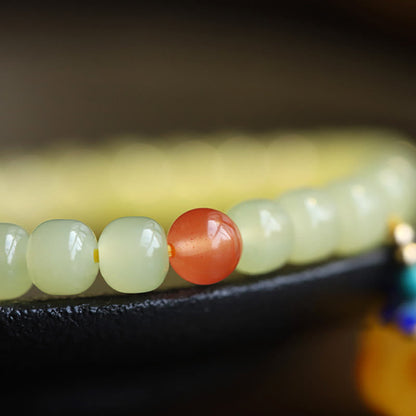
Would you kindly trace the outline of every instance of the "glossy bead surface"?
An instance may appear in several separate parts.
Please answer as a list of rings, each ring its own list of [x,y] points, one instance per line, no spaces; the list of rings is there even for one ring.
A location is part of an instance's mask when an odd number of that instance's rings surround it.
[[[331,198],[324,190],[316,189],[301,189],[288,192],[280,196],[277,200],[285,210],[291,219],[294,229],[294,244],[292,252],[290,256],[290,262],[297,264],[302,264],[325,259],[333,253],[336,247],[338,240],[338,227],[335,206]]]
[[[81,293],[90,287],[98,273],[98,264],[94,259],[94,252],[97,248],[96,238],[91,229],[81,222],[73,220],[50,220],[39,225],[34,231],[29,238],[27,252],[27,265],[29,274],[34,284],[45,293],[53,295],[73,295]]]
[[[115,220],[106,226],[101,235],[98,242],[101,274],[110,287],[120,292],[127,293],[137,293],[146,292],[156,289],[164,280],[169,267],[168,251],[166,238],[163,228],[155,221],[146,217],[123,217]]]
[[[6,223],[0,223],[0,300],[12,299],[23,295],[29,290],[32,284],[27,271],[26,262],[26,249],[29,236],[26,231],[17,225]]]
[[[383,242],[387,235],[388,228],[387,219],[385,208],[386,203],[377,188],[364,178],[356,178],[334,183],[327,188],[336,205],[338,214],[339,228],[339,240],[337,248],[337,253],[341,255],[352,255],[372,248]]]
[[[186,212],[176,219],[169,230],[167,239],[171,250],[170,262],[175,271],[184,279],[190,282],[203,285],[215,283],[224,279],[235,269],[241,256],[242,244],[240,233],[235,223],[225,214],[217,210],[206,208],[198,208]]]
[[[376,166],[370,175],[375,179],[375,183],[380,189],[387,203],[386,209],[389,218],[397,218],[403,221],[415,222],[416,216],[416,171],[414,166],[407,160],[403,157],[399,156],[392,156]]]
[[[411,265],[413,266],[404,267],[400,274],[400,287],[404,295],[409,298],[413,298],[416,297],[416,265]]]
[[[270,200],[260,199],[256,199],[243,202],[231,208],[227,213],[236,224],[240,231],[243,243],[243,248],[241,257],[237,267],[238,272],[248,274],[260,274],[272,271],[283,265],[288,259],[292,251],[294,236],[292,224],[287,214],[278,203]]]

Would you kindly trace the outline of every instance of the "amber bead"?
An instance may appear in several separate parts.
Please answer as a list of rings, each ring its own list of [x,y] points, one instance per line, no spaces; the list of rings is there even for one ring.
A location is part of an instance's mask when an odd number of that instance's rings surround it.
[[[236,268],[242,252],[242,242],[240,233],[235,223],[225,214],[217,210],[206,208],[199,208],[188,211],[177,218],[169,230],[167,238],[170,251],[170,263],[174,270],[184,279],[195,284],[205,285],[215,283],[224,279]]]

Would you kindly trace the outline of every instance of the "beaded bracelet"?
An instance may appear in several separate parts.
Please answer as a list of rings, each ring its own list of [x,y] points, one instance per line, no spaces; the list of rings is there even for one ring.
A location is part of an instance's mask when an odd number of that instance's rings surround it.
[[[82,222],[71,220],[49,220],[39,225],[30,235],[19,226],[7,223],[0,223],[0,300],[11,299],[23,295],[33,284],[47,294],[64,296],[80,294],[91,286],[99,271],[109,286],[122,293],[140,293],[155,290],[164,281],[170,265],[183,278],[191,283],[205,285],[221,281],[236,269],[243,274],[252,275],[266,274],[288,263],[301,265],[324,260],[333,255],[351,255],[373,248],[386,240],[391,219],[414,222],[416,210],[416,174],[413,159],[401,152],[389,155],[359,174],[333,182],[322,188],[304,188],[286,192],[275,200],[255,199],[242,202],[231,208],[226,214],[215,209],[199,208],[185,212],[175,220],[166,236],[162,226],[152,219],[145,217],[125,217],[114,220],[106,226],[97,242],[94,232]]]

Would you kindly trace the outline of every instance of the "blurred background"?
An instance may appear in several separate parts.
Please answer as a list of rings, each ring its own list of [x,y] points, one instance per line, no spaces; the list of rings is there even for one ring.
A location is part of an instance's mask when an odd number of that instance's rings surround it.
[[[30,4],[3,2],[0,7],[0,145],[3,161],[57,149],[82,147],[90,150],[130,137],[146,137],[146,141],[162,146],[170,137],[203,137],[217,131],[236,131],[260,135],[269,131],[337,127],[372,126],[391,129],[416,137],[416,30],[416,3],[410,0],[318,1],[295,0],[290,2],[243,1],[106,3],[95,5],[74,2]],[[210,399],[201,414],[236,414],[371,415],[360,394],[355,375],[362,321],[339,322],[338,326],[311,328],[268,347],[267,354],[255,350],[253,356],[267,356],[230,370],[225,357],[214,358],[227,375],[220,389],[208,390]],[[170,401],[173,412],[192,412],[204,396],[193,391],[188,399]],[[171,383],[186,386],[190,375],[173,370],[169,372]],[[68,399],[56,391],[48,410],[58,408]],[[123,395],[135,394],[127,379]],[[241,362],[247,360],[247,353],[241,355]]]
[[[159,134],[189,131],[208,132],[226,129],[266,131],[277,128],[369,124],[405,129],[414,133],[415,86],[414,19],[416,13],[413,1],[304,1],[297,0],[289,2],[226,2],[137,2],[133,4],[101,2],[99,7],[75,2],[8,5],[6,1],[1,7],[0,66],[1,105],[0,112],[0,142],[3,147],[39,146],[59,141],[99,141],[107,137],[124,133]]]

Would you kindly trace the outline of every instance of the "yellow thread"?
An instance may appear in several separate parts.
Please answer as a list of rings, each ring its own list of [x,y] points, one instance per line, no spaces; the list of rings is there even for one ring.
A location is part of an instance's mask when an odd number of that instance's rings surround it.
[[[99,263],[99,253],[98,249],[94,249],[94,253],[93,254],[94,258],[94,262],[97,263]]]
[[[395,228],[401,223],[402,223],[402,220],[396,215],[391,215],[388,220],[388,227],[390,236],[393,236]]]

